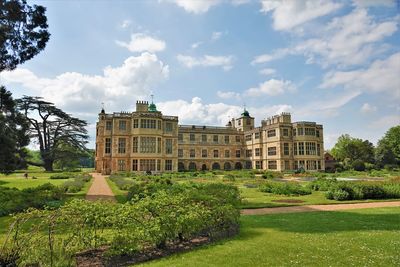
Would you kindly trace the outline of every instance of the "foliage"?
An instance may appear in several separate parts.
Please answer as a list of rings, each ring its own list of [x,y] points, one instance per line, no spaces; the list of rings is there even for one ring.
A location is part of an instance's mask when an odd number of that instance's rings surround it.
[[[59,174],[55,174],[50,176],[49,178],[52,179],[68,179],[72,176],[70,174],[66,173],[61,173]]]
[[[2,216],[17,212],[19,212],[31,207],[38,208],[42,208],[47,205],[51,205],[58,201],[62,199],[62,194],[61,190],[57,187],[49,183],[33,188],[28,188],[21,190],[14,188],[0,187],[0,216]]]
[[[398,125],[389,129],[381,140],[378,141],[378,143],[375,154],[375,158],[377,163],[380,167],[384,167],[386,165],[400,165],[400,125]]]
[[[364,162],[362,160],[358,159],[356,160],[354,160],[351,165],[352,169],[354,169],[356,171],[365,171],[366,167]]]
[[[306,195],[311,194],[311,190],[308,188],[304,187],[300,184],[296,182],[280,182],[268,181],[264,183],[262,183],[259,187],[259,191],[267,193],[271,193],[279,195]]]
[[[374,162],[374,148],[372,143],[367,140],[363,140],[358,138],[354,138],[347,134],[344,134],[339,137],[337,142],[332,149],[332,155],[338,160],[342,161],[345,165],[345,167],[350,167],[354,161],[359,160],[363,162],[367,162],[372,163]]]
[[[327,191],[338,182],[337,181],[335,178],[318,178],[318,179],[311,182],[308,185],[309,188],[315,191]]]
[[[26,167],[24,158],[26,157],[26,152],[25,148],[29,143],[29,139],[26,133],[28,127],[27,123],[22,114],[17,111],[15,101],[13,100],[11,92],[7,91],[4,86],[0,86],[0,163],[0,173],[8,174],[17,169]]]
[[[77,174],[79,175],[75,175],[74,180],[65,182],[61,187],[61,188],[64,192],[71,193],[76,193],[82,190],[85,184],[91,180],[92,178],[92,176],[88,174]]]
[[[163,190],[158,191],[152,195],[141,199],[133,203],[115,204],[108,202],[89,202],[82,200],[74,200],[55,210],[32,210],[15,216],[15,222],[10,230],[9,238],[6,242],[8,251],[17,251],[17,264],[22,265],[59,266],[71,266],[73,262],[73,257],[78,251],[107,246],[109,256],[120,255],[131,255],[139,251],[155,247],[161,248],[172,242],[177,242],[199,236],[217,237],[226,232],[236,233],[239,221],[239,212],[238,205],[240,201],[238,192],[235,187],[224,185],[193,185],[189,187],[182,186],[181,191],[173,194]],[[27,251],[26,247],[33,248]]]
[[[283,173],[271,171],[266,171],[262,174],[262,178],[265,179],[270,179],[279,178],[283,177],[282,174]]]
[[[39,146],[41,157],[43,161],[43,167],[48,171],[52,171],[54,162],[58,160],[63,160],[73,158],[77,155],[81,155],[86,150],[85,146],[88,140],[87,129],[86,131],[87,122],[71,116],[58,108],[52,103],[44,101],[41,97],[33,97],[25,96],[17,101],[18,107],[24,114],[29,123],[29,131],[30,137],[36,139]]]
[[[45,15],[45,7],[36,5],[30,6],[24,0],[4,0],[0,2],[0,52],[1,56],[0,65],[0,72],[4,70],[14,70],[18,64],[21,64],[32,58],[45,48],[46,43],[49,39],[50,35],[48,31],[47,19]]]

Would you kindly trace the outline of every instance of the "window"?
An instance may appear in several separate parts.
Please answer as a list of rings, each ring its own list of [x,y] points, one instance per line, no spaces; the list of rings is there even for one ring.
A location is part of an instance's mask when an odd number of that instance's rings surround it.
[[[246,151],[246,157],[251,157],[252,155],[252,151],[253,150],[249,149],[247,150]]]
[[[158,129],[161,130],[161,121],[157,121]]]
[[[286,155],[289,155],[289,143],[284,143],[284,147],[283,151],[284,153],[282,154]]]
[[[321,150],[320,152],[321,148],[320,144],[317,144],[317,155],[320,156],[321,154]]]
[[[268,130],[267,135],[268,137],[272,137],[276,136],[276,129],[272,129],[274,130]]]
[[[268,169],[273,169],[273,170],[277,169],[277,161],[275,160],[272,160],[268,161]]]
[[[251,141],[252,137],[252,134],[249,134],[245,136],[245,141]]]
[[[294,155],[297,155],[297,143],[294,143]],[[297,169],[297,168],[296,167],[296,169]]]
[[[139,120],[138,119],[134,119],[133,122],[133,128],[139,128]]]
[[[161,153],[161,138],[157,138],[157,153]]]
[[[112,128],[112,122],[110,121],[106,121],[106,130],[111,130]]]
[[[300,155],[304,155],[304,142],[299,142],[298,145],[299,146],[298,150],[298,154]]]
[[[191,133],[190,132],[189,140],[191,141],[195,141],[195,134]]]
[[[246,123],[247,125],[251,125],[251,120],[250,119],[246,119]]]
[[[189,154],[190,158],[194,158],[195,156],[195,149],[190,149],[190,156]]]
[[[213,152],[214,158],[218,158],[219,156],[219,151],[218,150],[214,150]]]
[[[225,144],[229,144],[229,136],[227,135],[225,136],[224,137]]]
[[[255,168],[258,169],[262,169],[262,161],[256,161]]]
[[[296,136],[296,129],[293,129],[293,136]]]
[[[124,138],[119,138],[118,141],[118,153],[122,154],[125,153],[126,153],[126,139]]]
[[[320,131],[318,130],[316,130],[316,137],[320,137]]]
[[[241,150],[240,149],[235,151],[237,152],[234,154],[236,154],[236,158],[240,158],[241,156]]]
[[[202,158],[207,158],[207,151],[208,150],[204,149],[202,151]]]
[[[172,139],[166,139],[165,142],[165,153],[168,154],[172,154]]]
[[[283,136],[284,136],[288,137],[289,135],[289,130],[285,128],[283,130]]]
[[[156,169],[156,160],[154,159],[141,159],[140,162],[140,170],[143,171],[155,171]]]
[[[183,135],[184,134],[180,133],[178,135],[178,141],[183,141]]]
[[[138,151],[138,137],[133,137],[132,142],[132,151],[133,153],[137,153]]]
[[[125,160],[118,160],[118,171],[125,171]]]
[[[202,137],[202,142],[205,142],[203,143],[207,142],[207,135],[203,134]]]
[[[124,120],[120,120],[119,123],[119,130],[123,130],[122,131],[126,130],[126,121]]]
[[[172,132],[173,130],[173,126],[171,122],[166,122],[165,129],[166,132]]]
[[[143,153],[156,153],[156,138],[154,137],[140,137],[140,152]]]
[[[229,158],[230,156],[230,151],[229,150],[225,150],[225,158]]]
[[[260,154],[260,148],[255,148],[255,156],[260,156],[261,152]]]
[[[298,134],[299,136],[304,135],[304,133],[303,128],[298,128],[297,132],[298,130]]]
[[[257,131],[254,135],[254,139],[259,139],[260,137],[260,133],[258,132]]]
[[[306,142],[306,155],[316,155],[316,144],[313,142]]]
[[[140,120],[141,124],[140,123],[141,127],[141,128],[148,129],[156,129],[156,120],[150,119],[142,119]]]
[[[241,142],[241,140],[240,136],[235,136],[235,139],[237,143]]]
[[[110,154],[111,152],[111,138],[106,138],[105,141],[105,154]]]
[[[218,143],[218,135],[213,135],[213,141],[214,143]]]
[[[290,170],[290,168],[289,161],[285,161],[284,163],[285,167],[285,170]]]
[[[276,147],[268,147],[268,156],[271,156],[276,155]]]
[[[132,160],[132,171],[138,171],[138,161],[139,160],[136,159]]]
[[[305,135],[311,136],[315,136],[315,128],[305,128]]]
[[[172,171],[172,160],[165,160],[165,170],[168,171]]]
[[[182,159],[183,155],[183,149],[178,149],[178,157],[181,157]]]

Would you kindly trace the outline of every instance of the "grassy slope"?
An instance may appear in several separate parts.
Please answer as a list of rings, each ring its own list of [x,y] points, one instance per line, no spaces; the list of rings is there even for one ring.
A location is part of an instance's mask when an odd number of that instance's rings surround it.
[[[281,214],[258,216],[242,216],[241,233],[235,238],[189,252],[176,255],[141,265],[142,266],[400,266],[400,208],[379,208],[347,211]]]

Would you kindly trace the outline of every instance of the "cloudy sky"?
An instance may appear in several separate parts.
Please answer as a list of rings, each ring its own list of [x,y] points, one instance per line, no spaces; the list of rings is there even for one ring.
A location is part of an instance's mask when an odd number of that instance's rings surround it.
[[[24,95],[42,96],[75,116],[88,120],[93,148],[94,126],[103,101],[107,112],[120,111],[133,111],[136,100],[149,100],[153,92],[158,109],[166,115],[178,115],[181,124],[224,125],[230,118],[239,116],[245,104],[258,123],[262,119],[284,111],[291,112],[293,121],[306,120],[324,124],[326,149],[332,147],[339,135],[345,133],[375,142],[391,127],[400,123],[400,65],[399,2],[387,0],[360,0],[348,1],[334,0],[284,1],[206,0],[101,1],[27,1],[31,4],[40,4],[46,7],[51,37],[44,51],[14,71],[0,73],[0,80],[17,97]]]

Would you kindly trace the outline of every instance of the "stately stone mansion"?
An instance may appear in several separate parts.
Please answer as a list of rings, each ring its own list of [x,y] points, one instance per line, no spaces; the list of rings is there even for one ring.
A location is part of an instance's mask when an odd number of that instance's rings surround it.
[[[137,100],[135,112],[121,112],[110,114],[105,113],[104,108],[99,114],[99,120],[96,127],[96,171],[105,174],[121,171],[142,171],[161,172],[191,170],[208,170],[257,169],[278,171],[303,169],[308,170],[324,170],[323,143],[323,126],[314,122],[292,122],[290,113],[284,113],[262,120],[261,126],[255,127],[253,118],[245,108],[239,118],[233,119],[224,127],[193,125],[178,125],[178,116],[165,116],[157,109],[155,104]]]

